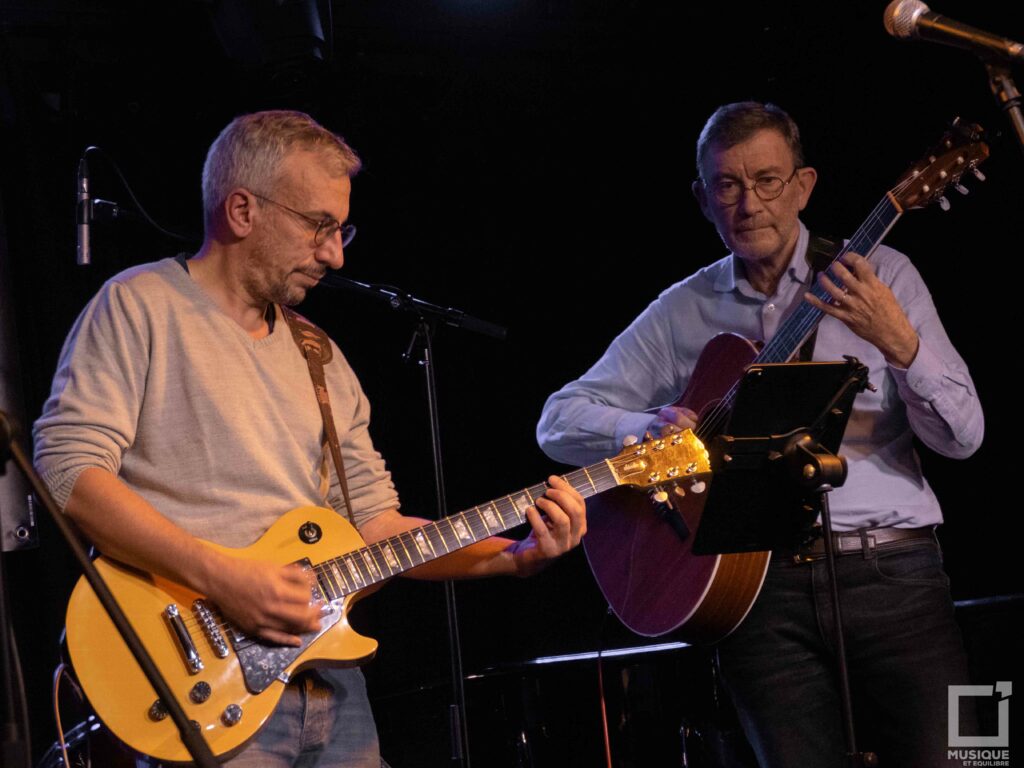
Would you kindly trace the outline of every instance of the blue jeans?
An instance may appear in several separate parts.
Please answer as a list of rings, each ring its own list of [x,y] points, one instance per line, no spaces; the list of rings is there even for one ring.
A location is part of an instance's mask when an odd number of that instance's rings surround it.
[[[357,669],[325,669],[301,674],[285,689],[277,709],[257,735],[242,752],[224,765],[236,768],[381,768],[377,732],[367,697],[362,673]]]
[[[837,557],[841,604],[859,750],[877,752],[882,768],[932,768],[945,763],[947,740],[947,685],[968,683],[966,659],[937,542],[916,539],[896,548]],[[762,592],[743,625],[718,648],[722,677],[733,698],[745,731],[763,768],[843,767],[845,748],[834,653],[835,637],[825,560],[799,564],[780,558],[771,562]],[[961,723],[972,723],[971,713],[961,713]]]

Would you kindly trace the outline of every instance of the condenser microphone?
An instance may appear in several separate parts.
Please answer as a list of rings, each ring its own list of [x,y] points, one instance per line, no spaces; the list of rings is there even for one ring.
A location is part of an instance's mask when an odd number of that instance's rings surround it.
[[[77,230],[76,265],[91,265],[91,254],[89,237],[90,233],[90,225],[92,217],[92,206],[89,193],[89,182],[87,162],[84,156],[79,161],[77,176],[77,209],[76,214]]]
[[[931,11],[927,5],[919,0],[893,0],[886,8],[883,19],[888,34],[901,39],[917,38],[968,50],[985,57],[1018,62],[1024,61],[1024,46],[1020,43],[948,18]]]

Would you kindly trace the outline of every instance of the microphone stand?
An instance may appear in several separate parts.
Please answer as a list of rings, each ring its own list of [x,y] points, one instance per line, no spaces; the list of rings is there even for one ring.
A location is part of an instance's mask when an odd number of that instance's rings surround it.
[[[142,671],[156,692],[177,728],[185,748],[201,768],[217,768],[217,763],[202,733],[192,726],[150,654],[145,649],[111,591],[100,576],[67,518],[61,513],[46,486],[17,441],[13,424],[4,412],[0,411],[0,460],[4,465],[10,457],[26,478],[75,556],[82,568],[86,579],[122,637]]]
[[[983,60],[988,73],[990,89],[1000,108],[1007,114],[1015,133],[1020,147],[1024,152],[1024,116],[1021,105],[1021,95],[1010,73],[1009,67],[1004,63],[991,59]]]
[[[413,314],[416,319],[416,326],[403,359],[407,361],[412,360],[418,347],[421,353],[418,362],[424,369],[433,456],[436,499],[439,519],[447,515],[447,507],[441,445],[434,352],[431,342],[439,322],[502,340],[506,337],[507,328],[470,316],[459,310],[443,307],[421,300],[396,287],[367,284],[329,273],[320,281],[323,285],[348,290],[370,296],[386,303],[391,309]],[[469,741],[460,638],[454,582],[447,579],[444,583],[448,626],[452,693],[454,700],[449,706],[449,720],[452,751],[451,760],[454,765],[470,768]]]
[[[60,510],[17,440],[13,424],[5,412],[0,411],[0,466],[5,465],[8,458],[12,458],[44,506],[82,568],[85,577],[162,702],[179,731],[179,736],[198,766],[205,768],[217,768],[218,764],[201,732],[192,726],[176,698],[96,569],[68,520]]]
[[[454,327],[463,329],[501,340],[506,339],[507,331],[505,327],[468,315],[460,310],[442,307],[420,299],[394,286],[369,284],[343,277],[336,273],[328,272],[321,280],[321,285],[347,290],[376,298],[388,304],[392,309],[411,313],[421,318],[427,317]],[[406,352],[406,360],[410,352]]]

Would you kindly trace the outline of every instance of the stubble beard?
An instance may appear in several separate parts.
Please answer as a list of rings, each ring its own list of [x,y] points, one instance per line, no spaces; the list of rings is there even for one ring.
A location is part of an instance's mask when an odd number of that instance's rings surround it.
[[[273,259],[274,246],[265,239],[261,239],[246,256],[246,266],[242,283],[243,287],[252,298],[270,304],[279,304],[283,306],[294,306],[302,302],[306,295],[306,288],[288,283],[289,273],[282,273]]]

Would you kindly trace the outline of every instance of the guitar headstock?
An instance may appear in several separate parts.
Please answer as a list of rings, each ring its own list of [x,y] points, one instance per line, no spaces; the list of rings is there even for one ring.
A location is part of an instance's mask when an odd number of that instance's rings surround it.
[[[949,203],[943,195],[950,185],[965,195],[967,190],[960,185],[961,177],[970,170],[981,180],[985,178],[976,167],[989,156],[989,148],[983,139],[983,129],[977,124],[964,124],[957,118],[938,144],[906,173],[900,179],[890,192],[902,209],[921,208],[937,200],[944,210],[949,209]]]
[[[618,484],[635,486],[641,488],[658,487],[702,473],[710,472],[709,455],[703,444],[690,429],[669,436],[647,440],[625,448],[616,456],[608,460]]]

